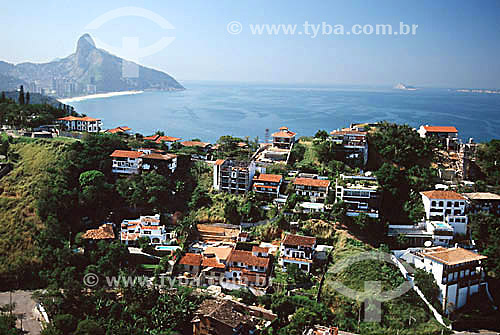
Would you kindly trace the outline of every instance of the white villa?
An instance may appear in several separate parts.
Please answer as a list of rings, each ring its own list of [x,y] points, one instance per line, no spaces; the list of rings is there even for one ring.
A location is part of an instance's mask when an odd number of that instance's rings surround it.
[[[278,262],[284,271],[286,271],[287,266],[291,264],[296,264],[302,271],[309,273],[311,269],[313,261],[315,248],[316,248],[316,238],[314,237],[286,234],[280,245],[280,257]]]
[[[100,119],[98,119],[87,117],[82,117],[68,116],[61,118],[57,119],[57,122],[65,127],[66,130],[71,131],[89,132],[94,133],[99,133],[103,125]]]
[[[312,202],[324,202],[328,194],[331,181],[324,179],[302,178],[297,177],[293,182],[295,189],[296,195],[309,196]]]
[[[151,216],[141,216],[137,219],[127,220],[123,220],[121,226],[120,238],[122,242],[128,245],[137,243],[137,240],[142,237],[146,237],[150,239],[151,244],[163,244],[168,242],[175,237],[175,232],[169,233],[166,230],[165,226],[160,225],[160,215],[158,214]]]
[[[109,156],[113,159],[112,168],[112,172],[119,174],[137,174],[142,170],[148,171],[157,169],[162,166],[169,170],[172,173],[177,169],[177,155],[173,154],[168,154],[152,149],[138,149],[137,151],[125,150],[116,150]]]
[[[335,191],[336,193],[336,202],[341,201],[345,202],[348,205],[347,216],[358,216],[363,213],[373,218],[379,218],[380,196],[379,185],[376,177],[372,176],[358,175],[347,175],[341,174],[339,178],[336,181]]]
[[[472,251],[457,247],[453,248],[433,247],[434,248],[416,249],[410,249],[399,257],[433,275],[441,291],[440,298],[443,310],[448,313],[464,306],[468,303],[470,296],[487,288],[487,284],[485,280],[485,275],[481,266],[482,261],[487,258]]]
[[[426,221],[449,224],[453,229],[453,233],[465,235],[467,232],[468,217],[465,213],[466,207],[466,198],[460,194],[452,191],[433,190],[429,191],[421,192],[426,218],[425,216]]]

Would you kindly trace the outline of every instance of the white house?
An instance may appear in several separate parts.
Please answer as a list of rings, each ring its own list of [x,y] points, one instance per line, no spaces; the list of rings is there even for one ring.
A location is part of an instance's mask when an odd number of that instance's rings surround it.
[[[82,117],[68,116],[61,118],[57,119],[58,123],[63,125],[66,130],[71,131],[76,131],[96,133],[100,132],[102,127],[102,123],[100,119],[97,119],[89,117]]]
[[[112,172],[122,174],[138,174],[142,165],[142,159],[143,153],[139,151],[120,150],[116,150],[109,156],[113,159],[112,166]]]
[[[310,272],[312,266],[316,244],[316,238],[314,237],[286,234],[280,245],[280,257],[278,262],[284,271],[286,271],[287,266],[291,264],[295,264],[302,270],[308,273]]]
[[[123,243],[127,244],[135,244],[139,238],[144,237],[150,238],[150,244],[163,244],[168,242],[175,237],[175,232],[169,233],[166,230],[165,226],[160,225],[160,215],[157,214],[153,216],[141,216],[137,219],[127,220],[123,220],[121,226],[120,238]]]
[[[253,188],[254,192],[266,195],[273,197],[278,197],[283,178],[281,175],[269,174],[263,174],[263,173],[253,177]]]
[[[432,190],[430,191],[421,192],[426,218],[425,216],[426,221],[435,222],[440,222],[448,224],[453,228],[454,234],[460,234],[465,235],[467,232],[468,219],[465,213],[466,207],[466,198],[460,194],[453,191]]]
[[[453,126],[436,126],[422,125],[417,131],[422,138],[433,137],[439,140],[446,148],[451,149],[457,149],[459,140],[458,139],[458,130]]]
[[[324,201],[328,195],[330,184],[330,180],[297,177],[293,182],[295,189],[296,195],[309,196],[312,202],[324,202]]]
[[[441,291],[440,300],[444,311],[449,312],[453,310],[461,308],[467,304],[470,296],[486,287],[485,277],[481,265],[482,261],[487,258],[474,252],[461,248],[451,248],[436,247],[423,249],[415,255],[414,260],[415,267],[423,269],[433,275]]]

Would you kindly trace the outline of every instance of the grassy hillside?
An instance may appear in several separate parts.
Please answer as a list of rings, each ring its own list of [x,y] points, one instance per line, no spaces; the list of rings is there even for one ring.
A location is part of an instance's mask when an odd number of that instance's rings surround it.
[[[41,229],[43,224],[36,213],[35,202],[35,195],[42,182],[46,171],[55,165],[66,146],[65,142],[54,140],[17,140],[17,143],[11,144],[9,151],[9,158],[15,168],[0,181],[0,278],[12,273],[24,274],[30,277],[29,272],[36,271],[38,261],[34,238]]]
[[[322,290],[322,301],[329,306],[335,317],[335,324],[343,329],[363,334],[408,334],[416,335],[445,334],[449,332],[435,320],[430,312],[412,289],[398,298],[382,303],[381,310],[381,323],[363,322],[363,308],[362,304],[341,294],[334,288],[335,282],[340,282],[344,285],[357,291],[363,297],[364,283],[370,281],[377,281],[381,283],[383,291],[393,290],[401,285],[404,281],[403,277],[395,266],[389,263],[372,260],[357,261],[338,273],[332,273],[335,268],[333,264],[344,261],[363,252],[375,250],[362,242],[354,239],[343,231],[338,231],[333,255],[333,259]],[[361,320],[358,324],[358,318],[361,314]]]

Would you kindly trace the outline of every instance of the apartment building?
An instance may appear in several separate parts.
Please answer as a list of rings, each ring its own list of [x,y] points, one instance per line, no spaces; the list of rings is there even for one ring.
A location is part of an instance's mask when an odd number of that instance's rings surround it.
[[[84,132],[97,133],[101,131],[103,125],[100,119],[93,118],[89,117],[82,117],[68,116],[61,118],[57,119],[57,123],[63,125],[64,129],[68,131],[75,131]]]
[[[349,216],[358,216],[363,213],[373,218],[379,218],[379,210],[381,203],[381,194],[379,185],[376,177],[363,175],[347,175],[341,174],[339,178],[336,181],[335,191],[336,193],[336,202],[343,201],[348,205],[347,214]]]
[[[225,160],[219,159],[214,163],[213,180],[213,186],[215,190],[238,194],[249,192],[256,170],[255,162],[246,162],[231,160]]]
[[[341,130],[335,130],[330,133],[333,144],[333,150],[338,160],[347,161],[355,160],[361,162],[362,167],[366,165],[368,161],[368,156],[369,148],[368,150],[367,132],[355,130],[356,129],[345,129]]]
[[[331,181],[324,179],[318,179],[298,177],[292,182],[295,188],[296,195],[306,196],[310,197],[311,202],[319,203],[320,202],[324,202],[328,195],[330,185]]]
[[[316,247],[316,238],[307,236],[296,235],[290,234],[286,234],[281,243],[280,248],[280,257],[278,262],[285,272],[288,265],[295,264],[302,270],[308,273],[311,271],[314,255],[314,251]]]
[[[283,178],[281,175],[269,174],[260,174],[253,177],[253,191],[257,193],[269,196],[274,198],[278,197]]]

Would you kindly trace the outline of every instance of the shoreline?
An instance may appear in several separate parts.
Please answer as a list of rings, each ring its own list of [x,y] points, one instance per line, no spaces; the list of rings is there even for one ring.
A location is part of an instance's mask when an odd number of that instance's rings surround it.
[[[57,100],[62,103],[65,104],[73,102],[77,102],[87,100],[93,99],[108,98],[118,96],[131,95],[140,94],[144,92],[145,91],[118,91],[120,92],[115,92],[101,93],[82,96],[70,98],[58,99]]]

